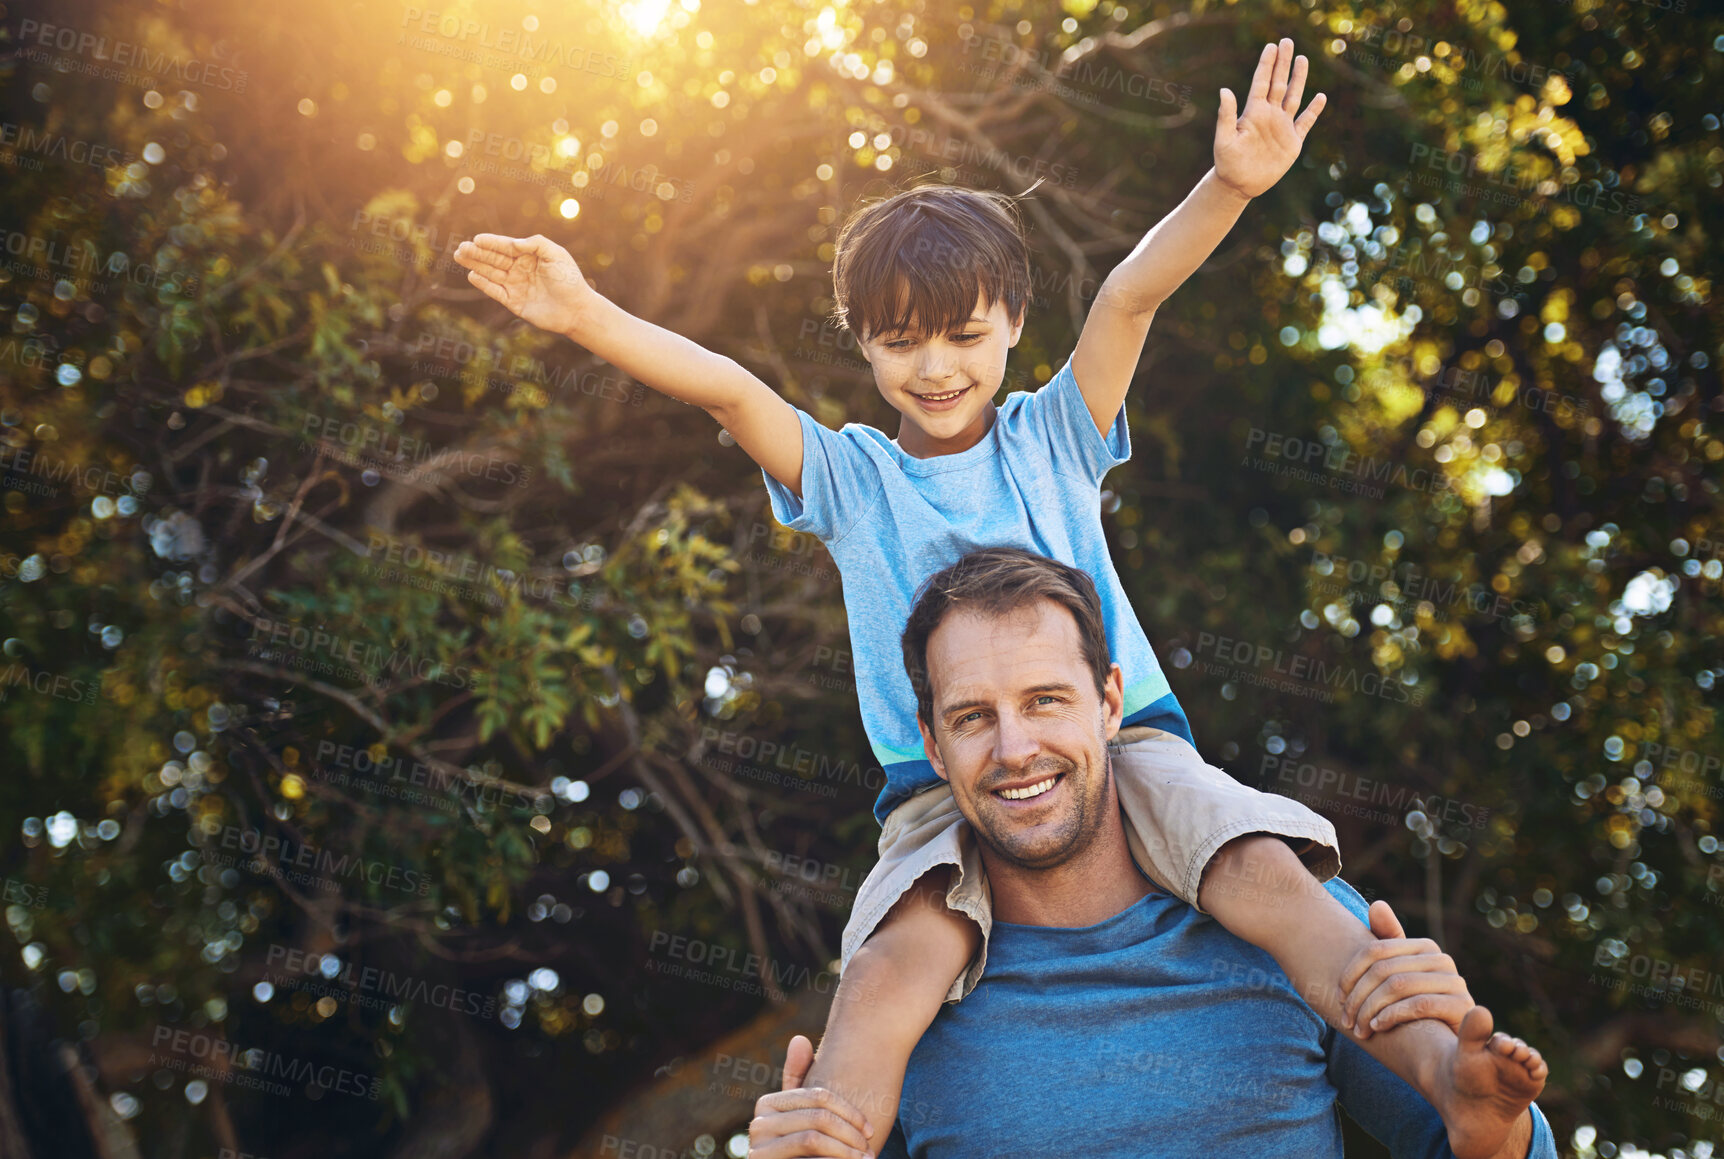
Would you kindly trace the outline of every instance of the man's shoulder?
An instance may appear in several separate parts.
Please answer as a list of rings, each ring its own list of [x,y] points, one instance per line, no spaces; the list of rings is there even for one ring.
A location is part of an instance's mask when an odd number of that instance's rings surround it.
[[[1331,895],[1364,923],[1368,924],[1369,901],[1349,883],[1337,875],[1323,883],[1324,887]]]

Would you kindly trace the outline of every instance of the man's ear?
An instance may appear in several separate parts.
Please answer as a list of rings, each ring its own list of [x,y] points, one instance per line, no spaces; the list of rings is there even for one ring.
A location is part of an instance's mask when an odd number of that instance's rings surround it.
[[[925,755],[941,780],[950,781],[935,740],[926,722],[918,711],[917,720],[918,726],[923,738]]]
[[[1117,663],[1113,663],[1103,687],[1101,708],[1103,713],[1104,739],[1111,740],[1119,732],[1123,719],[1123,676],[1122,669]]]

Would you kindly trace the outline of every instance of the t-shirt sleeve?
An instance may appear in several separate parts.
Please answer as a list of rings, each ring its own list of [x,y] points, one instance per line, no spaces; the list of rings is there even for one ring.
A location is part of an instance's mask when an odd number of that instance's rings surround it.
[[[791,530],[810,533],[826,544],[841,539],[875,500],[883,486],[877,466],[863,449],[848,435],[828,429],[799,407],[795,409],[801,426],[803,453],[800,499],[774,477],[762,471],[774,518]]]
[[[1033,439],[1043,449],[1056,471],[1097,484],[1110,469],[1130,459],[1131,449],[1123,401],[1105,437],[1100,433],[1076,380],[1070,358],[1053,379],[1035,392],[1028,392],[1015,418],[1021,425],[1021,433]]]
[[[895,1125],[887,1140],[882,1146],[878,1159],[910,1159],[906,1138],[902,1126],[902,1122],[898,1121]]]
[[[1388,1148],[1394,1159],[1454,1159],[1440,1115],[1418,1092],[1349,1039],[1327,1026],[1322,1041],[1328,1057],[1327,1073],[1341,1106],[1364,1130]],[[1536,1103],[1531,1106],[1533,1134],[1526,1159],[1557,1159],[1553,1131]],[[1354,889],[1337,878],[1324,884],[1331,894],[1368,925],[1368,905]]]

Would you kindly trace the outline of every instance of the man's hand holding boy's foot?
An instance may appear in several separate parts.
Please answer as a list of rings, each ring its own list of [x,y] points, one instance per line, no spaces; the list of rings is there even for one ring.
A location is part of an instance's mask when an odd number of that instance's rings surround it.
[[[757,1099],[756,1116],[749,1125],[749,1155],[754,1159],[806,1159],[817,1156],[838,1159],[873,1159],[866,1145],[872,1126],[865,1115],[844,1098],[827,1089],[802,1087],[813,1061],[813,1046],[807,1037],[798,1034],[790,1041],[783,1073],[783,1090]]]
[[[1456,1037],[1430,1068],[1428,1098],[1443,1117],[1451,1149],[1458,1159],[1523,1159],[1531,1140],[1531,1121],[1526,1109],[1543,1089],[1549,1069],[1539,1052],[1519,1039],[1493,1030],[1491,1012],[1473,1002],[1451,959],[1430,939],[1408,939],[1388,903],[1378,900],[1369,907],[1370,928],[1379,940],[1359,953],[1343,973],[1344,1014],[1355,1037],[1361,1040],[1408,1022],[1430,1017],[1455,1029]]]

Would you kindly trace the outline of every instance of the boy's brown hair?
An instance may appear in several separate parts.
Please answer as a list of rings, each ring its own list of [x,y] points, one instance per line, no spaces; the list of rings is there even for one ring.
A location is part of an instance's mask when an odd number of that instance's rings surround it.
[[[896,332],[938,334],[963,329],[976,306],[979,293],[989,308],[1003,300],[1009,320],[1018,320],[1032,296],[1029,255],[1017,209],[1017,195],[929,183],[862,206],[845,221],[835,242],[833,319],[858,338]]]
[[[916,695],[918,717],[932,729],[932,689],[926,674],[927,641],[949,612],[961,608],[1002,616],[1041,599],[1051,599],[1071,613],[1078,627],[1084,659],[1091,670],[1098,695],[1103,693],[1112,666],[1101,602],[1092,579],[1085,572],[1044,556],[1013,547],[992,547],[973,551],[927,579],[920,589],[901,638],[903,661]]]

